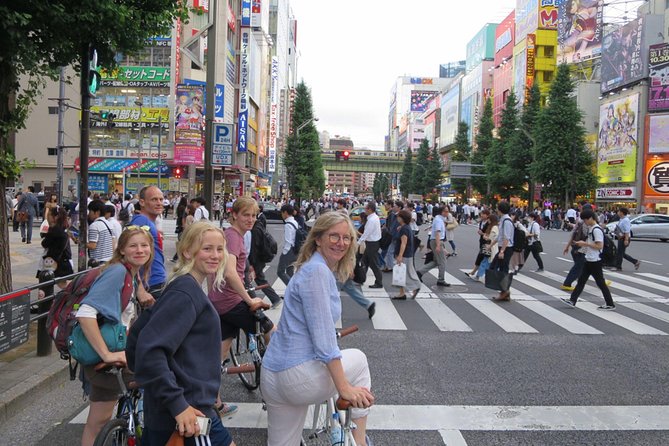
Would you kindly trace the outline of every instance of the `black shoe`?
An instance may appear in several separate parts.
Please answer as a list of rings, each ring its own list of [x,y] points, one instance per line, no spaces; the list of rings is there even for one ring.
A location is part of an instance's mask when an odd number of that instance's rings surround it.
[[[436,284],[439,286],[451,287],[451,284],[446,282],[442,280],[438,280]]]
[[[422,273],[417,271],[417,275],[420,282],[423,283],[422,276],[423,278],[423,274]]]
[[[29,240],[25,242],[27,243],[25,244],[31,244],[31,241]]]
[[[375,313],[375,309],[376,305],[374,301],[367,309],[368,313],[368,316],[370,320],[372,319]]]
[[[25,243],[26,241],[25,237],[22,238],[22,243]]]
[[[372,284],[374,285],[370,285],[369,288],[373,288],[377,289],[379,288],[383,288],[383,285],[381,284]]]
[[[407,299],[406,295],[401,295],[403,296],[395,296],[391,297],[391,300],[405,300]]]

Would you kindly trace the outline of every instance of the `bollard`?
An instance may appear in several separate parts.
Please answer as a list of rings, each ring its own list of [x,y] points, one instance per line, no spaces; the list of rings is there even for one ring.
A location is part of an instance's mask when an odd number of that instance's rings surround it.
[[[48,333],[46,323],[46,316],[37,321],[37,357],[51,355],[52,347],[52,341]],[[40,283],[44,282],[53,281],[54,277],[54,272],[51,270],[43,270],[38,273],[38,279]],[[42,302],[38,302],[38,310],[40,314],[47,312],[50,308],[52,301]],[[54,294],[54,286],[53,282],[51,284],[40,288],[44,293],[45,297]]]

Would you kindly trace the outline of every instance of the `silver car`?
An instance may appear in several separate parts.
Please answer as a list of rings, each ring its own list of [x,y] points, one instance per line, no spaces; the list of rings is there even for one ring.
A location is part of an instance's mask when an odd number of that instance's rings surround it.
[[[669,216],[660,214],[641,214],[634,216],[630,216],[631,230],[631,236],[634,238],[658,238],[665,243],[669,240]],[[606,225],[610,233],[614,233],[616,228],[617,222],[613,222]]]

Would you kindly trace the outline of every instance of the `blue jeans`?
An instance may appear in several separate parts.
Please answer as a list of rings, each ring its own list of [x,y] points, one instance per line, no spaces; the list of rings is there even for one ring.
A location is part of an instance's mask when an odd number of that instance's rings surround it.
[[[350,277],[347,281],[342,284],[338,282],[339,287],[340,286],[341,290],[346,292],[355,302],[366,309],[373,303],[369,299],[365,298],[361,289],[360,285],[357,285]]]
[[[571,286],[574,281],[578,279],[581,275],[584,266],[585,260],[585,254],[577,251],[579,250],[572,247],[571,254],[574,264],[571,268],[566,277],[563,283],[564,286]]]
[[[484,256],[477,270],[476,277],[479,278],[484,277],[485,273],[487,270],[490,264],[490,256]]]
[[[21,222],[20,225],[21,237],[26,239],[27,242],[30,242],[32,238],[33,227],[34,217],[32,214],[28,213],[28,220],[25,222]],[[27,235],[26,232],[26,228],[27,230]]]
[[[286,254],[281,254],[279,261],[277,275],[283,281],[285,285],[288,285],[290,279],[293,275],[294,271],[293,263],[296,261],[297,257],[292,249]]]

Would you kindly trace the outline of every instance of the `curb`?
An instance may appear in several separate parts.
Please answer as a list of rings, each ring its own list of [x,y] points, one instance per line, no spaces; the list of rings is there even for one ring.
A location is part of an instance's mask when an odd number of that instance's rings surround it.
[[[26,366],[20,370],[25,371],[26,379],[22,381],[0,394],[0,423],[3,423],[31,404],[36,399],[56,386],[66,382],[69,380],[68,362],[62,360],[56,356],[57,360],[47,365],[42,369],[36,372],[33,372],[37,358],[34,351],[19,360],[24,361]],[[6,372],[7,366],[0,368],[0,372]],[[33,363],[33,367],[29,366]]]

